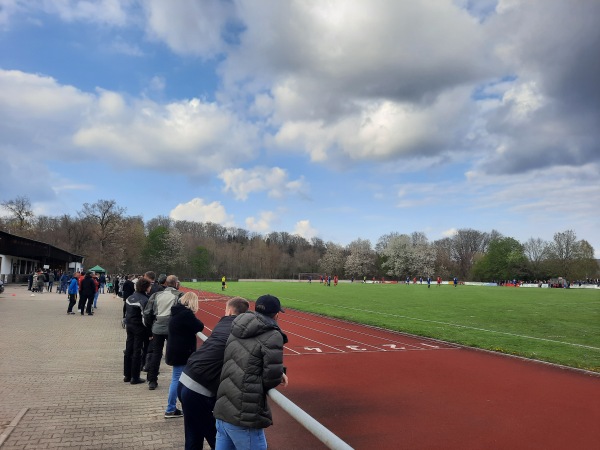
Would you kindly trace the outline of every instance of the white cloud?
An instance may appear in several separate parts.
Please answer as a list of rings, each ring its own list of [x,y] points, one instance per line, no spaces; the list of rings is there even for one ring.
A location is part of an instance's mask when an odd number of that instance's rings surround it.
[[[147,31],[150,36],[162,40],[177,53],[194,55],[211,58],[225,50],[226,46],[222,39],[223,33],[228,21],[232,20],[233,9],[229,2],[216,1],[200,2],[192,2],[184,0],[171,0],[167,2],[163,0],[149,0],[141,4],[145,8],[147,19]]]
[[[266,233],[272,230],[272,222],[277,219],[277,215],[273,212],[269,211],[261,211],[258,218],[253,216],[246,218],[245,223],[248,230],[252,232],[262,233]]]
[[[297,222],[294,229],[292,233],[300,236],[308,240],[309,240],[313,237],[317,236],[318,233],[316,229],[312,227],[309,220],[302,220]]]
[[[443,237],[451,238],[457,234],[458,232],[459,231],[455,228],[451,228],[447,230],[446,230],[441,233]]]
[[[4,28],[8,27],[11,17],[19,11],[21,7],[18,0],[0,0],[0,27]]]
[[[86,121],[73,136],[73,142],[77,147],[104,152],[142,167],[157,168],[165,168],[165,155],[169,155],[169,167],[178,169],[181,173],[191,176],[204,175],[227,168],[233,161],[237,163],[246,161],[254,157],[257,138],[254,126],[242,122],[231,112],[214,103],[206,103],[198,99],[186,100],[164,104],[157,103],[147,99],[133,99],[129,102],[118,94],[111,92],[100,91],[96,108],[89,113]]]
[[[207,204],[202,198],[195,198],[186,203],[179,204],[173,209],[171,211],[169,215],[172,219],[179,220],[185,220],[199,222],[211,222],[223,225],[224,226],[234,226],[233,216],[229,215],[226,211],[224,207],[220,202],[216,201]]]
[[[70,157],[76,154],[69,138],[77,129],[84,114],[94,106],[94,96],[82,92],[71,86],[60,85],[54,78],[38,75],[34,75],[14,70],[0,70],[0,133],[4,145],[14,145],[16,149],[26,149],[29,158],[39,157],[44,160],[48,157],[48,151],[60,148],[63,157]]]
[[[285,122],[273,140],[281,148],[300,148],[309,153],[313,161],[328,162],[333,159],[338,164],[345,164],[350,160],[358,161],[367,160],[387,160],[408,157],[434,156],[439,152],[459,147],[463,144],[472,126],[467,119],[476,112],[470,104],[470,92],[464,88],[441,93],[431,105],[418,105],[388,101],[380,101],[367,104],[355,115],[349,115],[334,123],[325,124],[321,121],[299,122]]]
[[[304,182],[302,178],[297,180],[289,180],[287,170],[277,167],[270,168],[264,167],[256,167],[250,170],[240,169],[228,169],[222,172],[219,176],[225,183],[224,191],[233,193],[236,199],[241,200],[246,200],[250,194],[257,192],[267,192],[270,198],[282,198],[285,194],[292,193],[301,193],[304,188]]]
[[[166,86],[166,81],[164,77],[158,76],[154,76],[150,81],[149,86],[152,91],[160,92],[164,91],[164,90]]]
[[[129,42],[124,41],[122,38],[116,38],[111,45],[112,50],[117,53],[129,56],[140,57],[144,56],[144,53],[140,47],[136,44]]]
[[[135,5],[135,0],[96,0],[92,1],[70,0],[44,0],[35,6],[43,8],[48,13],[56,14],[63,20],[68,22],[83,21],[94,22],[116,26],[123,26],[127,24],[131,6]],[[29,5],[29,9],[34,9],[34,5]]]

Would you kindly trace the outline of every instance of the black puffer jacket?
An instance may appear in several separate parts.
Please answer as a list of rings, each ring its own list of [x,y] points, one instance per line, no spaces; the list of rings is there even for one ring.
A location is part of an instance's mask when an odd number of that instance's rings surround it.
[[[283,373],[283,346],[287,339],[274,320],[266,316],[252,312],[248,312],[238,316],[234,321],[225,351],[224,362],[214,413],[215,418],[238,426],[252,428],[266,428],[272,424],[272,415],[266,399],[266,391],[281,384]]]

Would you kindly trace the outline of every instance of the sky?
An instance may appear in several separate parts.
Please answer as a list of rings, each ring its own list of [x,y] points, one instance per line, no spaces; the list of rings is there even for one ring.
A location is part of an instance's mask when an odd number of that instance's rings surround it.
[[[369,239],[373,246],[384,234],[422,232],[433,242],[464,228],[497,232],[524,242],[533,237],[551,241],[555,233],[571,230],[591,244],[600,259],[600,26],[599,0],[368,0],[206,0],[0,0],[0,201],[27,195],[37,215],[75,215],[85,203],[114,199],[131,216],[212,222],[263,234],[279,231],[346,245],[357,239]]]

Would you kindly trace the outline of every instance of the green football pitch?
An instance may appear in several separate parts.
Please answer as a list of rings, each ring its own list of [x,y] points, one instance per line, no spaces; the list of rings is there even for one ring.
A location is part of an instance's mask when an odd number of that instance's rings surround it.
[[[284,307],[321,314],[379,327],[534,359],[600,372],[600,289],[548,289],[470,286],[433,285],[428,289],[426,285],[341,283],[336,287],[327,287],[319,283],[269,282],[228,282],[226,291],[221,292],[221,282],[202,282],[198,283],[183,283],[185,287],[255,300],[258,296],[268,293],[279,297]]]

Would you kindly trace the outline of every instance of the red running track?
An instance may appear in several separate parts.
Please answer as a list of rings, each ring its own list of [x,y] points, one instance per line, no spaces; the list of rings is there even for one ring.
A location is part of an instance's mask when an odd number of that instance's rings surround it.
[[[555,366],[452,345],[287,309],[280,317],[279,324],[289,338],[284,357],[290,381],[289,387],[278,390],[355,449],[600,449],[600,377]],[[326,447],[271,401],[275,424],[266,430],[270,449],[320,449]],[[203,301],[198,315],[210,331],[224,312],[226,297],[202,292],[200,296]]]

